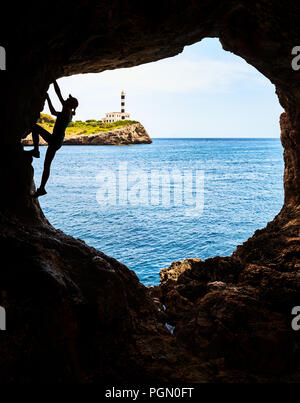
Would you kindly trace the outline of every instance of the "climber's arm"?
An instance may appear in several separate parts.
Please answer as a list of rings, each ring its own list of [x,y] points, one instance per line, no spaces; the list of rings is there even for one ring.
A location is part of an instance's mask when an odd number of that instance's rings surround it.
[[[54,108],[50,99],[49,95],[47,93],[46,97],[48,104],[51,114],[57,116],[57,114],[58,114]]]
[[[55,91],[59,99],[62,104],[63,106],[65,102],[65,101],[62,96],[61,93],[60,89],[56,81],[53,82],[53,83]]]

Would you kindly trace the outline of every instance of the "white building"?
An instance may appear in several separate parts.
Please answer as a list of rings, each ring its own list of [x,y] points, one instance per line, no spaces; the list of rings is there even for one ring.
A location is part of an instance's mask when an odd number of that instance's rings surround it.
[[[112,123],[121,120],[125,120],[130,119],[130,115],[129,113],[125,113],[125,93],[123,90],[121,93],[121,112],[111,112],[105,113],[105,117],[101,120],[105,123]]]

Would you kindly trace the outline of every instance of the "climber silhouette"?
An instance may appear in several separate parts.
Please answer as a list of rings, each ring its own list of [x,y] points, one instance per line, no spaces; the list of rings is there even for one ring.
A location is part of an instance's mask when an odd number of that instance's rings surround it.
[[[57,116],[57,117],[52,134],[37,124],[36,123],[32,130],[32,136],[34,149],[25,152],[36,158],[40,158],[39,145],[39,134],[48,144],[44,164],[44,168],[40,186],[33,195],[34,198],[47,194],[45,187],[49,177],[51,164],[57,151],[62,146],[65,135],[65,130],[71,121],[76,109],[78,106],[78,100],[70,95],[65,101],[63,98],[60,89],[56,81],[53,82],[55,91],[62,105],[62,112],[56,112],[47,93],[46,97],[51,114]]]

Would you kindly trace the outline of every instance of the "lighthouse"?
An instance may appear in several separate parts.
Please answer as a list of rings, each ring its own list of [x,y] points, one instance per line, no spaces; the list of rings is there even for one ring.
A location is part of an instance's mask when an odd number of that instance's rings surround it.
[[[111,112],[105,113],[105,118],[101,119],[103,123],[113,123],[122,120],[126,120],[130,119],[130,115],[129,113],[125,113],[125,93],[122,89],[121,94],[121,111],[119,112]]]
[[[121,115],[122,115],[121,119],[124,120],[125,118],[125,93],[122,89],[121,96]]]

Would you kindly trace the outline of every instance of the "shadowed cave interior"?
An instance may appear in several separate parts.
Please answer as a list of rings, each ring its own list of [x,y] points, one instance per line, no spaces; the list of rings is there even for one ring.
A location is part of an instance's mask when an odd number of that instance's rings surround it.
[[[291,1],[248,2],[231,0],[220,3],[210,0],[201,3],[172,1],[158,5],[115,1],[81,3],[68,7],[71,3],[64,1],[65,8],[54,4],[55,23],[46,12],[42,21],[36,18],[37,10],[21,4],[15,23],[19,28],[13,37],[11,27],[0,27],[7,53],[7,70],[0,75],[1,86],[0,105],[3,112],[0,124],[2,140],[1,159],[4,194],[1,199],[1,238],[3,266],[0,271],[1,305],[6,308],[9,337],[1,332],[1,359],[0,374],[1,382],[49,383],[72,382],[134,381],[239,382],[299,381],[299,344],[296,333],[291,328],[291,309],[299,303],[299,199],[300,195],[299,120],[300,94],[295,71],[291,69],[291,51],[299,34],[300,8]],[[135,274],[117,261],[52,227],[45,218],[38,204],[29,195],[34,185],[31,159],[23,154],[20,139],[29,131],[42,109],[46,92],[51,82],[59,77],[141,64],[177,54],[186,45],[200,41],[205,37],[218,37],[224,49],[239,55],[265,75],[275,86],[280,103],[285,110],[280,119],[285,166],[284,180],[285,198],[282,210],[266,228],[258,231],[228,258],[190,259],[173,265],[162,273],[160,286],[149,290],[140,284]],[[164,325],[165,321],[175,326],[174,335],[170,335]]]

